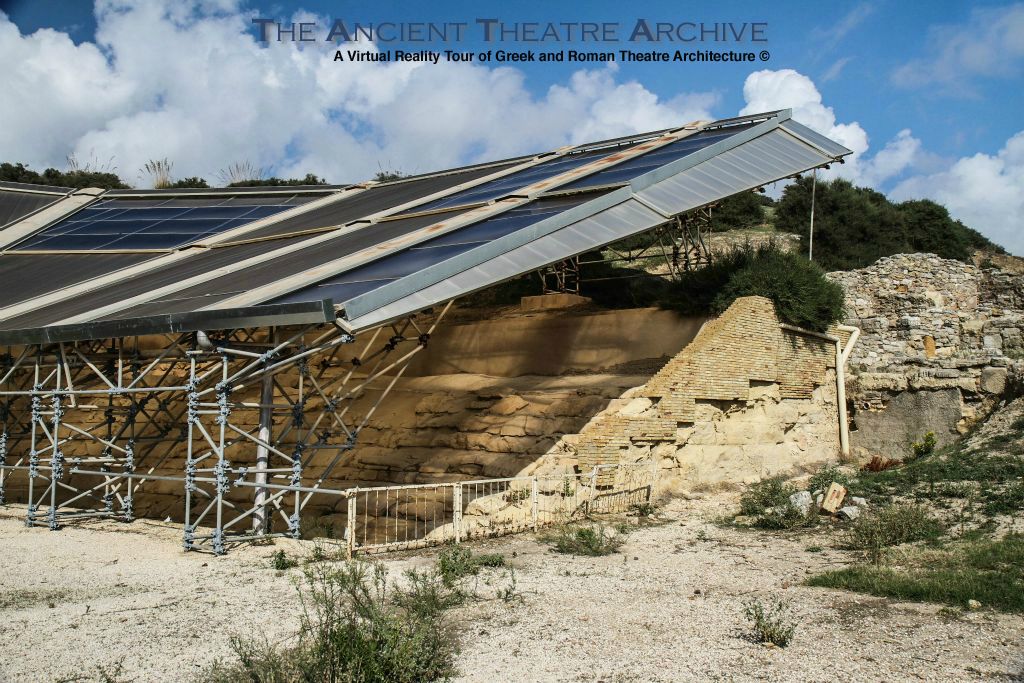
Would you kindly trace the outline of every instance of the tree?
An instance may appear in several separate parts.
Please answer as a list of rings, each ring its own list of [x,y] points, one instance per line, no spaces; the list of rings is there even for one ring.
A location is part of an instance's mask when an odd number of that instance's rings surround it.
[[[227,184],[227,187],[252,187],[275,186],[293,186],[316,185],[324,185],[328,184],[326,180],[318,177],[314,174],[309,173],[304,178],[297,178],[283,179],[275,177],[237,181]]]
[[[823,331],[843,317],[844,297],[842,287],[826,278],[821,268],[798,254],[784,251],[770,243],[756,248],[749,245],[726,253],[715,259],[706,267],[684,273],[678,281],[671,284],[668,292],[661,302],[661,307],[687,314],[721,314],[738,298],[746,296],[762,296],[772,300],[777,314],[782,321],[812,330]]]
[[[969,260],[974,249],[1003,250],[975,231],[952,219],[945,208],[929,200],[916,200],[896,204],[875,190],[855,186],[847,180],[818,181],[815,193],[815,220],[813,242],[813,259],[827,270],[843,270],[864,267],[882,257],[898,253],[930,252],[946,258]],[[809,245],[809,224],[811,205],[812,179],[806,176],[786,187],[775,211],[775,226],[778,231],[794,233],[801,235],[800,252],[807,256]]]
[[[753,191],[749,191],[734,195],[723,200],[712,208],[712,227],[715,232],[738,229],[749,229],[763,224],[765,220],[764,205],[761,200],[761,195]]]
[[[205,189],[210,187],[206,180],[200,177],[189,177],[177,180],[170,183],[167,187],[172,188],[201,188]]]
[[[11,163],[5,162],[0,164],[0,181],[14,182],[49,185],[63,187],[77,188],[92,187],[106,189],[126,189],[130,187],[126,184],[115,174],[111,172],[94,171],[87,169],[77,169],[65,172],[52,168],[45,169],[42,174],[32,170],[22,163]]]

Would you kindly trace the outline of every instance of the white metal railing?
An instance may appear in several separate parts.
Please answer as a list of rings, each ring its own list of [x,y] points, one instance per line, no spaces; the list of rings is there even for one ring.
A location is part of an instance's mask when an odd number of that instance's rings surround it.
[[[461,542],[468,539],[498,536],[533,530],[589,515],[626,512],[631,506],[650,501],[657,472],[655,464],[645,462],[597,466],[591,472],[478,480],[447,483],[402,485],[347,489],[343,492],[348,501],[342,541],[350,556],[357,553],[375,553]]]

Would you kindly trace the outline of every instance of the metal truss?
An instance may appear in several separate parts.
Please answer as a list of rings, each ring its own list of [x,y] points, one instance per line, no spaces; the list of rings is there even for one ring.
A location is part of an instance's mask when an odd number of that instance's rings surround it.
[[[712,205],[678,216],[667,222],[618,244],[605,248],[611,255],[600,260],[605,263],[633,263],[639,260],[662,257],[671,278],[678,278],[682,273],[708,265],[713,257],[709,247],[712,228]],[[571,269],[561,263],[539,272],[545,287],[544,293],[556,291],[572,291],[579,294],[579,282],[591,282],[609,278],[592,279],[580,276],[582,268],[599,261],[580,262],[577,257]],[[559,285],[559,278],[566,280],[571,276],[576,288],[572,290],[558,289],[550,284]]]
[[[579,257],[575,256],[552,265],[538,271],[542,284],[542,294],[557,293],[567,293],[580,294],[580,264]]]
[[[270,535],[299,537],[302,512],[318,493],[339,498],[347,493],[324,485],[356,444],[358,436],[419,351],[424,348],[450,304],[437,314],[421,314],[353,336],[335,325],[240,329],[211,333],[196,333],[33,345],[10,351],[0,360],[0,505],[13,482],[20,483],[27,505],[26,524],[55,530],[71,520],[101,518],[131,521],[140,495],[170,488],[184,495],[183,542],[185,550],[207,550],[220,555],[232,544]]]

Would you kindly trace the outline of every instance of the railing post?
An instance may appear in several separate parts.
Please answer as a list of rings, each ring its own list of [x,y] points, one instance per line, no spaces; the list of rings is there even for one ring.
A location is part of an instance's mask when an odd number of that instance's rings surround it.
[[[590,477],[590,491],[587,509],[587,514],[593,514],[594,501],[596,496],[597,480],[599,468],[599,465],[594,465]]]
[[[456,544],[460,543],[462,539],[462,486],[460,482],[453,485],[453,523],[454,539]]]
[[[533,530],[537,531],[539,527],[539,489],[537,476],[533,476],[531,483],[531,513]]]
[[[357,500],[355,495],[349,494],[347,503],[346,538],[347,558],[351,560],[353,558],[356,545],[356,529],[357,507]]]

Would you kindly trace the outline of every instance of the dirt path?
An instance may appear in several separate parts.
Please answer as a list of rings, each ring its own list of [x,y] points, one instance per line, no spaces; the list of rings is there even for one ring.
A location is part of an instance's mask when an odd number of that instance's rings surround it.
[[[515,567],[521,601],[510,604],[491,598],[452,614],[464,634],[459,667],[464,681],[665,681],[714,680],[830,681],[1018,679],[1024,671],[1024,618],[980,610],[950,620],[936,606],[903,603],[799,585],[806,576],[850,560],[821,536],[781,536],[719,528],[711,522],[734,502],[724,494],[697,501],[675,501],[666,508],[666,524],[630,533],[621,553],[598,559],[556,555],[530,536],[501,539],[471,546],[504,553]],[[269,568],[269,555],[279,547],[294,555],[309,555],[310,543],[279,542],[273,547],[246,547],[221,558],[180,552],[178,528],[150,522],[70,528],[55,533],[23,527],[11,508],[0,513],[0,636],[4,643],[0,681],[98,680],[98,666],[111,673],[122,663],[120,681],[188,680],[214,659],[228,654],[231,634],[261,634],[273,641],[285,640],[297,629],[295,579],[299,569],[279,573]],[[760,647],[745,639],[744,601],[776,596],[789,600],[799,624],[792,644],[786,649]],[[386,561],[393,572],[434,562],[434,552]],[[480,584],[481,595],[493,595],[495,588]],[[823,552],[807,552],[810,545],[826,546]]]

